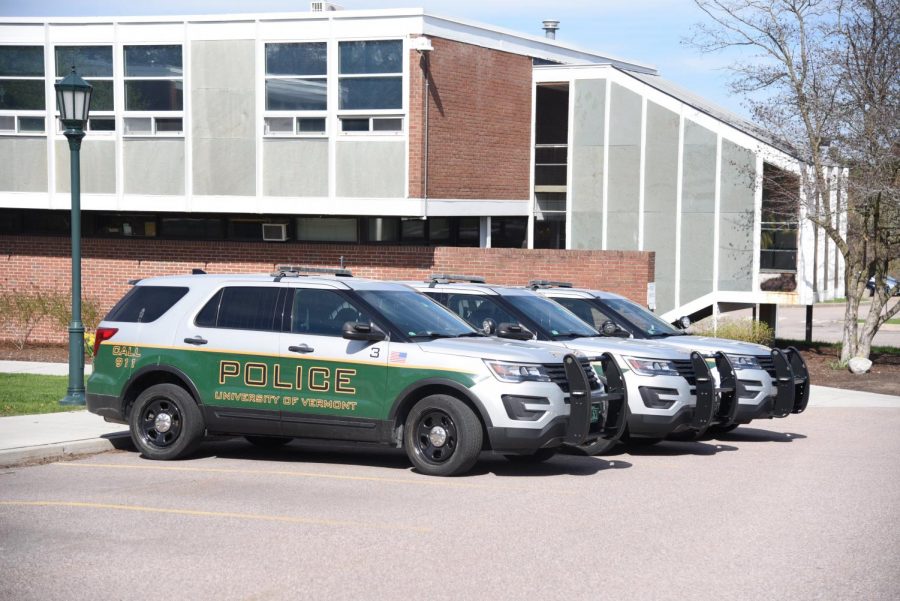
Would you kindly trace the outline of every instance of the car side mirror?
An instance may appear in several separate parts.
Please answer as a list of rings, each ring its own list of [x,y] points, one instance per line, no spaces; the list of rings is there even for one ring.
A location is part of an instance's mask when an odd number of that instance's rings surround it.
[[[630,336],[628,332],[623,329],[611,320],[605,320],[601,326],[601,331],[605,336],[612,337],[621,337],[626,338]]]
[[[504,322],[499,325],[497,329],[497,337],[517,340],[530,340],[535,336],[532,332],[520,324]]]
[[[387,336],[384,332],[368,323],[358,322],[345,322],[343,326],[342,333],[343,338],[351,340],[376,341],[384,340]]]
[[[686,316],[683,316],[676,321],[676,325],[682,329],[686,329],[691,326],[691,322],[690,318]]]
[[[489,335],[494,335],[497,329],[497,324],[495,320],[491,318],[485,318],[482,322],[481,326],[481,330],[484,334]]]

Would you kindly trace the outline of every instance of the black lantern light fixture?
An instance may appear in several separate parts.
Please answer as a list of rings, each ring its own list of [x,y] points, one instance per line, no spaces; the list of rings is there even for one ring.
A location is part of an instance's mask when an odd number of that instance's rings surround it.
[[[59,402],[64,405],[85,405],[84,364],[84,329],[81,317],[81,234],[80,211],[80,152],[81,142],[85,135],[84,128],[88,120],[92,90],[92,86],[80,77],[73,66],[72,72],[55,85],[58,108],[65,135],[68,140],[70,150],[71,200],[72,291],[71,320],[69,327],[69,380],[66,396]]]

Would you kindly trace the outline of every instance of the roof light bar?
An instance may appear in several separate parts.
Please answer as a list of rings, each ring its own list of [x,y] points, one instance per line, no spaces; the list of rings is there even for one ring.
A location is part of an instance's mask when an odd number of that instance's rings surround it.
[[[279,265],[271,275],[274,277],[298,277],[313,274],[323,274],[332,275],[338,277],[352,277],[352,273],[349,269],[337,268],[324,268],[303,266]]]
[[[567,282],[547,280],[532,280],[528,282],[528,287],[533,289],[542,288],[558,287],[561,288],[572,288],[573,286],[572,282]]]

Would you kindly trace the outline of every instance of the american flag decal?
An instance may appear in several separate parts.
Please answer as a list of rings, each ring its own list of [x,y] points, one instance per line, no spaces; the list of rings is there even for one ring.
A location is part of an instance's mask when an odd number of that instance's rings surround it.
[[[392,363],[402,363],[406,362],[407,356],[407,352],[401,352],[395,351],[390,353],[389,361]]]

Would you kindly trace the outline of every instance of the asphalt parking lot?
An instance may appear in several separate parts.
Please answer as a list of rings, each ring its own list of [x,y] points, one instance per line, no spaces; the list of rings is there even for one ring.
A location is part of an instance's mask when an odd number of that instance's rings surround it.
[[[485,453],[471,476],[450,480],[414,474],[401,451],[293,443],[281,452],[261,451],[240,440],[208,442],[193,460],[164,463],[146,461],[130,450],[116,451],[80,460],[0,471],[0,597],[4,599],[315,599],[612,598],[635,599],[900,599],[900,408],[814,408],[788,419],[756,423],[715,440],[627,449],[605,459],[560,455],[543,465],[523,467]]]

